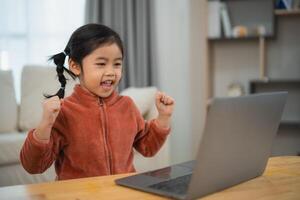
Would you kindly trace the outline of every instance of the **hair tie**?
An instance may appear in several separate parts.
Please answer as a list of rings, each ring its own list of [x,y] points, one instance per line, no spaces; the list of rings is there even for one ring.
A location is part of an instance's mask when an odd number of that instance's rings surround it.
[[[68,56],[68,55],[65,51],[61,52],[66,56]]]
[[[65,88],[66,87],[61,87],[59,88],[64,90]]]

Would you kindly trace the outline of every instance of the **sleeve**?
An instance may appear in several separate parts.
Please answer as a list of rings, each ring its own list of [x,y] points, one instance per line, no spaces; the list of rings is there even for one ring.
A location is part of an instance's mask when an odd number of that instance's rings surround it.
[[[26,171],[32,174],[42,173],[48,169],[56,159],[65,144],[65,140],[62,134],[64,130],[65,125],[63,117],[61,111],[56,120],[52,129],[50,139],[48,143],[43,142],[36,139],[33,134],[34,134],[35,129],[30,130],[26,139],[20,152],[20,160],[22,165]]]
[[[135,104],[132,102],[133,111],[136,119],[138,130],[138,131],[133,144],[134,148],[145,157],[151,157],[155,155],[163,145],[166,140],[168,135],[170,132],[170,128],[166,129],[164,128],[160,128],[157,124],[155,119],[148,121],[148,122],[144,120],[141,114]]]

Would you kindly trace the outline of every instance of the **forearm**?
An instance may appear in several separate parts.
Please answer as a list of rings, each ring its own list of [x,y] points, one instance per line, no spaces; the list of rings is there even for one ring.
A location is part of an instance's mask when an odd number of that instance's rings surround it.
[[[139,133],[141,135],[136,141],[134,145],[134,146],[140,153],[146,157],[150,157],[155,155],[163,145],[170,131],[170,128],[163,128],[158,125],[157,119],[156,119],[149,122],[145,125],[150,127],[144,129],[148,131],[147,132]]]
[[[34,134],[33,136],[35,130],[31,130],[28,134],[28,135],[24,143],[20,153],[20,160],[25,170],[32,174],[41,173],[47,169],[52,163],[53,161],[52,146],[50,142],[44,143],[42,143],[34,138]]]
[[[35,138],[42,141],[49,141],[52,128],[52,125],[51,124],[47,124],[47,122],[45,122],[41,121],[35,130],[33,134],[34,134]]]
[[[156,119],[157,126],[164,129],[168,129],[170,128],[171,118],[170,116],[165,116],[159,115]]]

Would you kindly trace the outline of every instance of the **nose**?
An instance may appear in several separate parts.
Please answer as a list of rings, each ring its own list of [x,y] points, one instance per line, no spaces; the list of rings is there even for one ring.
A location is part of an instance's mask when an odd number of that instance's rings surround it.
[[[115,72],[112,66],[108,67],[105,71],[104,75],[107,76],[115,76]]]

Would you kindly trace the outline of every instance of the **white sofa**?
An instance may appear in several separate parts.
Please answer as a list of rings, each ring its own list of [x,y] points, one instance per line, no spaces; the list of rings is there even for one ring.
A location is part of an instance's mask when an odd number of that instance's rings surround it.
[[[28,130],[36,126],[40,119],[42,111],[41,103],[43,100],[43,93],[54,94],[59,86],[56,76],[55,67],[27,66],[23,68],[21,80],[21,103],[17,104],[14,91],[13,77],[11,71],[0,71],[0,154],[0,186],[35,183],[49,181],[53,181],[55,177],[54,167],[52,167],[42,174],[34,175],[27,173],[20,164],[19,157],[19,153],[25,139]],[[154,102],[154,96],[157,88],[150,87],[146,88],[128,88],[120,94],[130,96],[134,100],[145,119],[149,119],[154,118],[157,114]],[[138,172],[149,170],[166,166],[170,164],[169,147],[168,139],[157,155],[151,158],[145,158],[136,152],[134,162]],[[66,92],[67,97],[71,93],[75,82],[70,80],[67,85]]]

